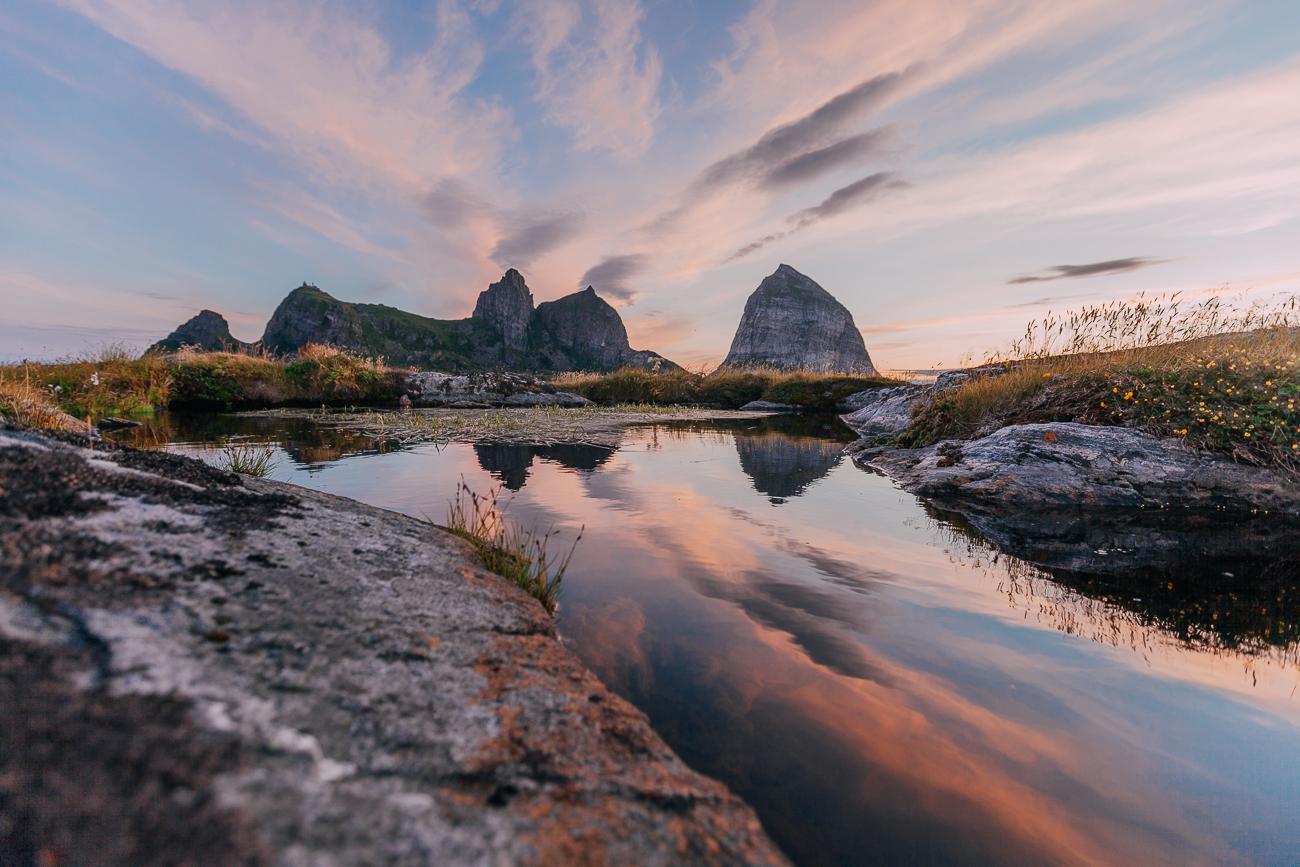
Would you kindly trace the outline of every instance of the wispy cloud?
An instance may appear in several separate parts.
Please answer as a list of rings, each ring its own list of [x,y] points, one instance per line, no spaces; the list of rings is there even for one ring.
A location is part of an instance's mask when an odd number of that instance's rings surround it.
[[[433,224],[441,228],[451,228],[462,224],[468,219],[494,213],[494,208],[462,179],[451,177],[441,179],[423,196],[422,203],[426,217]]]
[[[777,187],[796,184],[815,179],[835,170],[855,163],[867,156],[879,152],[881,146],[889,137],[889,130],[880,129],[844,138],[829,145],[796,156],[774,167],[761,180],[766,187]]]
[[[604,150],[628,158],[641,155],[651,146],[661,108],[659,93],[662,65],[658,50],[643,41],[640,28],[645,12],[636,0],[589,0],[590,27],[583,28],[582,6],[574,0],[539,0],[520,6],[516,26],[521,36],[530,43],[537,82],[537,95],[550,122],[572,130],[576,150]]]
[[[802,210],[790,216],[786,222],[793,224],[790,229],[772,233],[750,242],[735,251],[728,257],[727,262],[734,261],[749,255],[776,241],[786,238],[811,226],[816,223],[872,201],[885,191],[908,188],[909,184],[899,179],[892,172],[878,172],[860,179],[833,192],[817,205]]]
[[[792,180],[802,172],[809,172],[820,163],[842,161],[855,151],[859,152],[875,143],[871,138],[862,136],[836,143],[828,149],[827,144],[848,123],[862,118],[898,87],[904,77],[903,73],[895,72],[873,77],[829,99],[797,120],[783,124],[767,132],[751,145],[711,164],[702,171],[695,185],[697,189],[711,189],[741,180],[774,175]]]
[[[903,189],[909,186],[907,182],[900,180],[891,172],[878,172],[860,179],[833,192],[818,205],[801,210],[791,218],[797,229],[802,229],[816,222],[839,214],[873,200],[881,193],[890,190]]]
[[[637,293],[629,284],[629,279],[646,270],[649,264],[649,258],[643,254],[621,254],[608,257],[586,271],[579,282],[579,287],[592,286],[601,294],[626,302],[632,302]]]
[[[500,266],[523,268],[528,266],[536,259],[576,237],[580,233],[583,222],[581,213],[569,212],[516,220],[509,233],[498,240],[490,255]]]
[[[1036,275],[1026,275],[1010,279],[1006,282],[1011,285],[1051,281],[1068,278],[1076,278],[1128,272],[1162,263],[1167,260],[1148,257],[1132,257],[1075,265],[1055,265]]]

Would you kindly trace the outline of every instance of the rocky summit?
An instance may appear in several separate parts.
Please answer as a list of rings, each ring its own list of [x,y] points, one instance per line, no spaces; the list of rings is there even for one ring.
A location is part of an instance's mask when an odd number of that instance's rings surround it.
[[[529,328],[534,311],[533,297],[522,275],[513,268],[507,270],[500,280],[492,284],[479,295],[472,318],[490,324],[501,337],[502,342],[509,350],[522,351],[527,347]]]
[[[786,264],[781,264],[774,273],[765,278],[748,300],[723,367],[736,369],[758,367],[872,374],[876,371],[850,312],[815,281]]]
[[[205,309],[184,323],[164,338],[151,346],[148,353],[174,352],[184,347],[188,347],[205,351],[246,351],[255,346],[235,339],[231,334],[227,320],[219,313]]]
[[[275,355],[290,355],[308,343],[324,344],[369,356],[381,356],[390,364],[461,373],[504,368],[529,371],[612,370],[628,366],[657,369],[675,369],[676,365],[654,352],[632,349],[619,313],[591,288],[534,307],[531,291],[519,271],[511,269],[479,295],[471,318],[444,320],[420,316],[387,305],[344,302],[306,282],[288,294],[272,314],[259,344],[244,344],[232,339],[221,316],[206,310],[149,351],[175,351],[182,344],[208,349],[262,349]]]

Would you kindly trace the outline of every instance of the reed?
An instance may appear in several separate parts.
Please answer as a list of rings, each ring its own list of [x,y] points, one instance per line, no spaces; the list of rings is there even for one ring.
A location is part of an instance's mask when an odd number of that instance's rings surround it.
[[[1059,421],[1121,425],[1185,439],[1193,447],[1226,453],[1243,462],[1300,472],[1300,299],[1292,297],[1270,305],[1233,305],[1216,296],[1190,306],[1177,295],[1095,306],[1036,320],[1006,350],[987,356],[983,369],[960,387],[939,394],[915,407],[912,426],[898,438],[901,445],[922,446],[944,439],[982,436],[1008,424]]]
[[[241,444],[229,444],[223,447],[219,465],[231,472],[260,478],[269,476],[277,465],[272,447]]]
[[[478,494],[462,479],[448,508],[446,529],[469,542],[478,552],[487,568],[512,581],[539,601],[553,615],[558,605],[562,580],[583,533],[579,532],[566,554],[557,557],[548,548],[558,532],[553,530],[544,533],[517,525],[507,519],[504,508],[499,501],[499,486],[485,495]]]

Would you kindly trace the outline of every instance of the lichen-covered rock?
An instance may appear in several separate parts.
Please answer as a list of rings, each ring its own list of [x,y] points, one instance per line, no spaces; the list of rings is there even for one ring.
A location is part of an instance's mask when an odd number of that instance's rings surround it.
[[[1266,468],[1238,464],[1224,456],[1195,451],[1176,439],[1162,439],[1134,429],[1069,423],[1011,425],[983,438],[968,441],[950,440],[922,449],[868,449],[853,456],[856,462],[887,474],[904,488],[942,505],[946,502],[977,503],[989,509],[1022,510],[1044,508],[1132,508],[1249,513],[1262,511],[1300,515],[1300,482]]]
[[[959,386],[974,377],[1000,376],[1008,369],[1002,366],[991,365],[970,369],[945,371],[929,384],[913,384],[869,389],[849,396],[841,403],[841,419],[863,439],[862,446],[874,439],[891,436],[902,432],[910,426],[914,409],[922,400]]]
[[[904,385],[872,389],[851,395],[845,402],[845,408],[851,410],[840,417],[848,426],[865,439],[889,436],[900,433],[910,425],[913,407],[923,398],[933,393],[932,387],[917,385]]]
[[[825,372],[848,372],[872,375],[876,372],[850,312],[816,282],[783,263],[775,272],[764,279],[748,300],[728,354],[722,366],[726,368],[771,367],[782,369],[802,369]]]
[[[164,338],[149,347],[146,354],[158,354],[175,352],[184,347],[207,351],[244,352],[253,350],[257,345],[237,340],[231,335],[227,320],[217,312],[205,309],[184,323]]]
[[[644,715],[607,690],[558,640],[550,616],[522,590],[481,568],[467,544],[421,521],[295,486],[243,478],[170,453],[85,449],[57,438],[0,428],[0,859],[0,863],[115,865],[168,863],[386,865],[561,863],[656,864],[783,864],[751,810],[723,786],[688,769],[651,730]]]

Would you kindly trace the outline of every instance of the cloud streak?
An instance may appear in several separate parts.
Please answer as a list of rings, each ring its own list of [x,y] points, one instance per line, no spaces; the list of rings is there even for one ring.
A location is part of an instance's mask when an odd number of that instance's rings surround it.
[[[833,217],[874,200],[887,191],[908,188],[910,184],[899,179],[891,172],[876,172],[834,191],[817,205],[802,210],[790,216],[786,221],[793,225],[790,229],[772,233],[750,242],[733,252],[725,261],[730,262],[743,258],[774,242],[784,239],[821,221]]]
[[[1129,272],[1163,263],[1168,260],[1146,257],[1130,257],[1119,259],[1102,261],[1077,265],[1059,265],[1050,267],[1040,274],[1021,276],[1007,280],[1008,285],[1013,285],[1052,281],[1061,279],[1086,277]]]
[[[579,235],[584,221],[581,213],[567,212],[535,218],[518,220],[509,233],[498,240],[489,256],[500,266],[523,268],[550,251],[563,245]]]
[[[761,181],[764,187],[781,187],[813,180],[837,169],[854,164],[866,156],[879,152],[881,144],[890,136],[888,130],[880,129],[845,138],[824,147],[801,154],[786,161],[768,171]]]
[[[585,271],[579,283],[579,287],[592,286],[602,295],[611,297],[626,302],[632,302],[637,293],[629,284],[629,279],[646,270],[649,265],[649,258],[643,254],[621,254],[608,257]]]
[[[844,160],[874,143],[860,135],[826,146],[845,125],[866,115],[896,90],[904,79],[906,73],[894,72],[873,77],[831,98],[799,119],[777,127],[764,134],[752,145],[715,162],[702,171],[695,186],[702,189],[714,189],[742,180],[764,175],[794,178],[801,174],[815,178],[819,164],[842,165]]]

